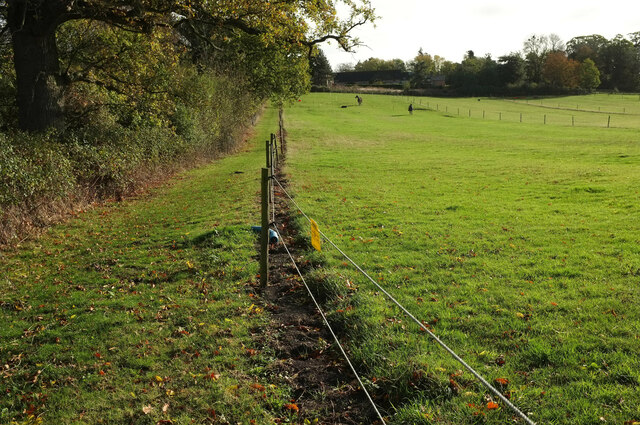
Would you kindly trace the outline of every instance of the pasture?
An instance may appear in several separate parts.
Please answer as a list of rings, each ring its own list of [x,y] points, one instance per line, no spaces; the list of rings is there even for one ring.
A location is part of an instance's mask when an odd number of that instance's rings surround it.
[[[413,98],[366,95],[358,107],[353,94],[309,94],[287,111],[290,186],[301,208],[319,223],[321,229],[467,362],[501,390],[534,421],[541,424],[633,423],[640,420],[640,134],[640,102],[638,96],[597,95],[571,98],[498,100]],[[461,366],[394,308],[326,244],[323,252],[309,255],[325,266],[316,278],[316,290],[328,290],[338,295],[326,304],[331,321],[347,336],[350,354],[393,424],[513,424],[513,414],[503,406],[495,407],[493,398]],[[406,109],[411,101],[417,109],[410,116]],[[606,128],[609,113],[612,128]],[[308,231],[302,218],[299,225]]]

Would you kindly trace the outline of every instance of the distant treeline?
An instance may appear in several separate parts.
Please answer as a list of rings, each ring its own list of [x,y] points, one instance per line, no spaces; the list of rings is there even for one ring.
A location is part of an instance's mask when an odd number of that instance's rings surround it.
[[[373,58],[353,64],[340,64],[336,71],[408,71],[411,75],[404,85],[404,89],[432,89],[434,76],[445,76],[445,90],[458,95],[545,94],[558,94],[570,91],[590,91],[594,89],[633,92],[640,91],[640,31],[625,36],[619,35],[610,40],[598,35],[593,35],[574,37],[565,44],[557,35],[535,35],[526,40],[521,51],[510,53],[495,59],[490,56],[478,57],[469,49],[460,63],[451,62],[437,55],[432,56],[421,49],[413,60],[405,62],[400,59],[386,60]]]

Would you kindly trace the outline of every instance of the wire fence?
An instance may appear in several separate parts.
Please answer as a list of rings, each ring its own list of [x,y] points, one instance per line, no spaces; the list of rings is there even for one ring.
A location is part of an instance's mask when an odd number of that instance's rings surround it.
[[[309,295],[322,318],[324,323],[328,329],[344,358],[357,380],[359,384],[383,425],[387,424],[386,423],[383,417],[365,386],[343,347],[334,331],[328,321],[326,316],[323,311],[312,292],[305,279],[293,256],[284,241],[277,227],[274,222],[274,227],[287,254],[292,262],[293,265],[301,279]]]
[[[522,419],[529,425],[536,425],[506,397],[492,385],[439,338],[421,321],[377,282],[361,267],[328,237],[325,233],[318,229],[316,223],[309,217],[288,192],[284,186],[274,174],[279,161],[277,154],[277,145],[278,137],[272,133],[271,140],[266,142],[267,158],[267,167],[262,169],[262,222],[263,226],[261,240],[261,284],[266,285],[268,278],[268,253],[269,231],[273,228],[291,260],[305,287],[346,361],[380,420],[385,424],[384,419],[363,383],[348,355],[340,343],[315,297],[309,287],[284,240],[278,229],[273,208],[275,204],[275,197],[274,183],[278,186],[288,201],[292,203],[303,217],[307,220],[323,239],[333,247],[389,300],[414,322],[442,348],[474,376],[477,380],[500,400],[515,414]],[[282,118],[281,114],[279,135],[283,138]],[[282,150],[284,140],[280,138],[280,145]]]
[[[413,97],[407,97],[402,100],[403,105],[413,104],[413,111],[427,110],[464,118],[471,118],[487,120],[570,127],[628,128],[640,128],[640,108],[634,107],[608,105],[602,106],[553,102],[549,100],[493,99],[487,99],[483,102],[476,102],[470,103],[468,99],[463,102],[444,98],[440,99]]]
[[[319,230],[320,236],[335,249],[360,273],[386,296],[388,300],[398,307],[402,312],[414,322],[441,347],[457,361],[467,370],[486,388],[504,403],[515,414],[522,419],[529,425],[535,425],[535,422],[530,419],[497,389],[492,385],[439,338],[421,321],[416,318],[406,307],[399,302],[384,288],[379,284],[349,256],[340,248],[323,232]],[[301,215],[311,224],[312,220],[297,203],[278,179],[273,176],[273,179],[287,199],[293,204]]]

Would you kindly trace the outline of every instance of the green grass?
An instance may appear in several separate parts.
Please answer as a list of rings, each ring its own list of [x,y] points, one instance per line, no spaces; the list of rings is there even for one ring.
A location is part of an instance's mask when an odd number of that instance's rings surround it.
[[[362,107],[356,107],[352,94],[311,94],[287,112],[289,139],[288,171],[297,201],[328,235],[456,351],[489,380],[506,379],[510,399],[536,422],[562,424],[620,423],[640,419],[640,219],[640,142],[637,129],[603,128],[485,119],[475,113],[480,106],[525,115],[538,106],[490,99],[429,99],[365,96]],[[341,297],[329,305],[331,318],[350,338],[349,350],[389,414],[391,423],[488,424],[510,423],[513,414],[504,407],[487,410],[488,394],[466,371],[382,299],[382,295],[353,271],[336,252],[326,247],[319,259],[327,262],[327,275],[359,288],[352,297]],[[638,96],[598,96],[542,100],[550,105],[581,103],[588,110],[612,110],[638,104]],[[406,110],[410,100],[416,105],[439,102],[438,111],[416,110],[411,117]],[[588,120],[599,113],[551,110],[553,114],[574,114]],[[474,108],[471,117],[451,113],[456,106]],[[624,125],[637,128],[639,120],[634,116]]]
[[[413,103],[415,108],[433,110],[452,117],[479,119],[490,121],[503,121],[515,123],[521,123],[571,127],[594,127],[631,128],[640,129],[640,95],[622,95],[595,94],[584,96],[571,96],[548,98],[442,98],[397,96],[387,100],[385,106],[392,114],[402,114],[407,112],[409,103]],[[352,96],[348,95],[342,98],[345,105],[353,105]],[[341,98],[339,94],[333,94],[337,100]],[[373,97],[367,97],[367,101],[372,101]]]
[[[263,311],[256,307],[252,286],[257,282],[256,237],[248,229],[258,221],[259,170],[264,160],[263,144],[277,119],[270,108],[245,151],[202,168],[182,173],[166,185],[136,199],[117,204],[112,203],[81,214],[37,239],[0,254],[0,423],[127,424],[258,423],[273,423],[274,417],[285,416],[283,404],[290,402],[286,388],[272,385],[264,371],[271,355],[254,345],[251,333],[268,322]]]

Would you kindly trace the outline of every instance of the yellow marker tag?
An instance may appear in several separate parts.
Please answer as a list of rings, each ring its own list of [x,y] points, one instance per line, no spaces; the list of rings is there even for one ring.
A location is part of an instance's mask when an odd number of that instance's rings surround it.
[[[317,251],[321,251],[321,245],[320,234],[318,226],[316,222],[312,219],[310,220],[311,226],[311,241],[312,245]]]

